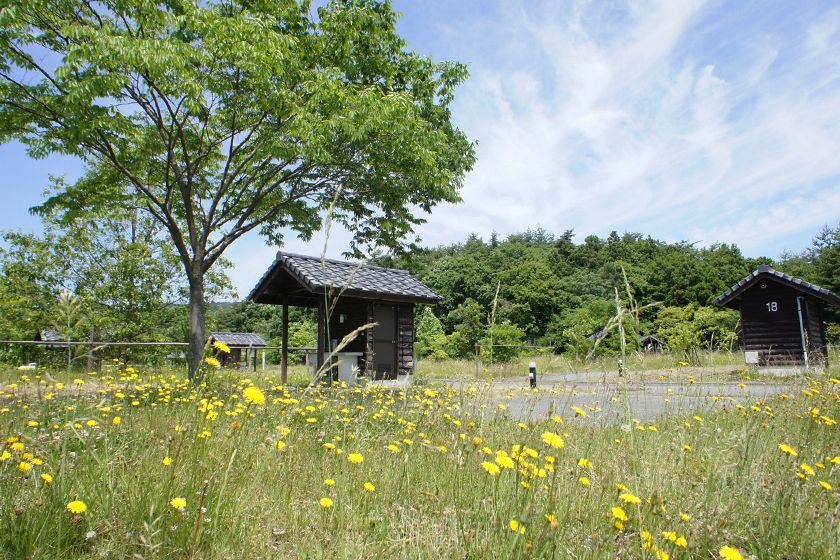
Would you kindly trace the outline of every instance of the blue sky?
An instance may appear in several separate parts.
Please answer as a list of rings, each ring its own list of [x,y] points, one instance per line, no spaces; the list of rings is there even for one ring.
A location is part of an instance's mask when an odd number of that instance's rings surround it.
[[[840,221],[840,13],[837,2],[741,1],[581,2],[396,0],[395,8],[404,14],[398,26],[411,48],[436,58],[467,62],[472,77],[458,90],[453,110],[456,122],[477,144],[478,161],[464,183],[463,204],[437,207],[418,232],[428,246],[462,241],[470,232],[508,234],[537,224],[557,234],[572,227],[580,239],[589,234],[606,235],[611,231],[637,231],[670,241],[685,240],[707,245],[717,242],[737,243],[747,255],[777,257],[783,250],[803,250],[822,226]],[[0,217],[0,229],[36,230],[39,224],[26,210],[39,202],[49,174],[76,176],[80,165],[66,157],[31,161],[19,144],[0,145],[0,196],[4,202]],[[255,235],[242,239],[226,255],[236,264],[230,275],[244,296],[267,267],[275,251]],[[324,242],[318,238],[307,244],[291,238],[285,249],[318,254]],[[333,234],[327,251],[335,257],[346,249],[347,232]]]

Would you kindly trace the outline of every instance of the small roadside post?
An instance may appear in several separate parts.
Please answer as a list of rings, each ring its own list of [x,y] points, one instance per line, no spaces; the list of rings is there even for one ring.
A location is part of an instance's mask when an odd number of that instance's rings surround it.
[[[537,371],[536,362],[529,362],[529,382],[531,388],[536,388],[537,384]]]

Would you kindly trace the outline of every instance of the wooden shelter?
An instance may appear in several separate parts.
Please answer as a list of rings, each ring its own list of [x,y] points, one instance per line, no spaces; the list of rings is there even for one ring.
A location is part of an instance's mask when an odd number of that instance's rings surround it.
[[[782,273],[762,264],[758,269],[737,283],[713,301],[714,304],[739,310],[744,342],[745,358],[747,363],[761,366],[798,365],[806,367],[827,365],[827,352],[823,310],[825,303],[840,306],[840,297],[826,289]]]
[[[639,338],[639,343],[642,350],[647,353],[657,353],[661,351],[663,344],[661,340],[656,337],[652,335],[644,335]]]
[[[437,304],[442,298],[406,271],[309,256],[278,252],[274,262],[247,298],[252,302],[283,305],[282,378],[285,382],[287,373],[288,323],[288,306],[318,308],[316,370],[324,364],[326,354],[334,349],[343,338],[365,324],[377,323],[374,327],[365,330],[340,351],[338,358],[351,359],[365,376],[375,379],[396,379],[398,375],[412,374],[414,367],[414,304]]]
[[[242,362],[242,351],[245,350],[245,362],[250,364],[252,359],[256,360],[256,353],[257,349],[266,347],[267,343],[259,334],[255,333],[219,332],[210,332],[210,343],[220,342],[226,344],[230,350],[230,354],[221,353],[220,357],[223,365],[228,365],[228,362],[237,364]]]

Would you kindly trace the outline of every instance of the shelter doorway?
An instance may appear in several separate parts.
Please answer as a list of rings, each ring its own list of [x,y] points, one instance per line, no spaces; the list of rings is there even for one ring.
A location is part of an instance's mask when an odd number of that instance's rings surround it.
[[[374,322],[378,324],[373,328],[373,352],[374,378],[378,380],[387,379],[397,379],[396,346],[397,331],[396,306],[375,304],[373,308],[373,314]]]

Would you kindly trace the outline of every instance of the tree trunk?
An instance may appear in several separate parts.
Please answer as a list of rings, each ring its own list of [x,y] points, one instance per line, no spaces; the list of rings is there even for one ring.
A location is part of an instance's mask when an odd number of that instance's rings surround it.
[[[190,320],[189,349],[189,379],[196,381],[202,361],[205,345],[205,312],[204,289],[204,276],[202,271],[197,272],[189,272],[190,296],[189,302]]]

